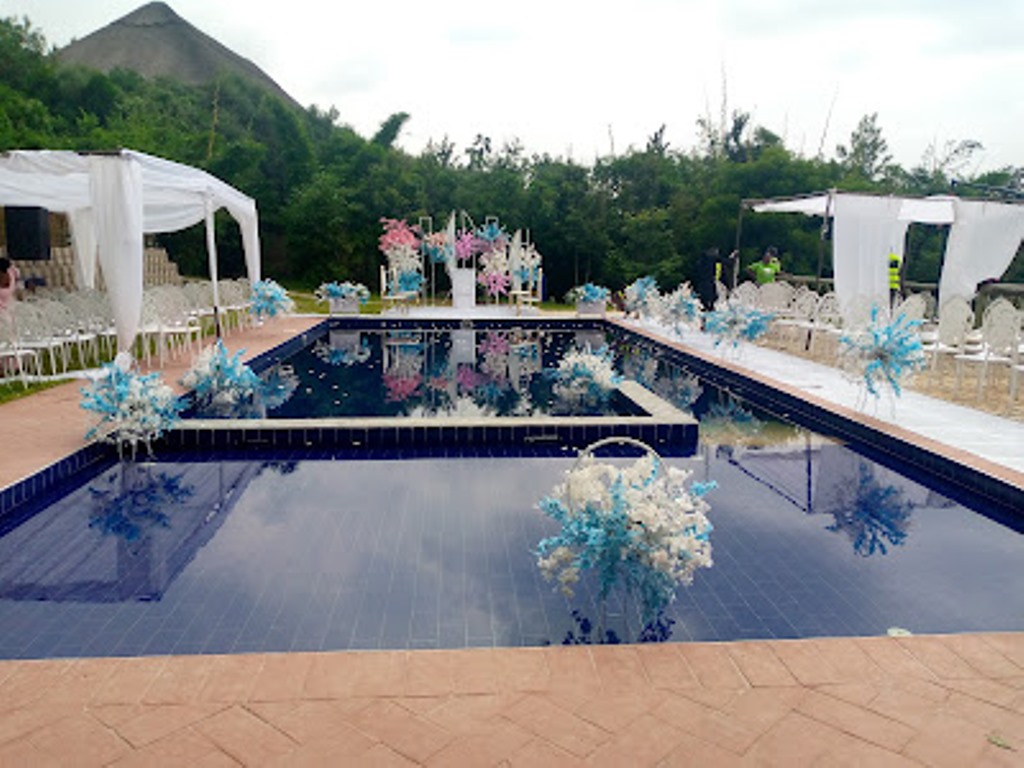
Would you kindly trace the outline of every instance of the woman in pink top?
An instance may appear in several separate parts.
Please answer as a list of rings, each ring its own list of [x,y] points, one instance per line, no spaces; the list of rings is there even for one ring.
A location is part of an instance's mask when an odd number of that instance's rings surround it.
[[[20,274],[16,266],[7,257],[0,257],[0,312],[6,313],[6,312],[15,299],[15,292]]]

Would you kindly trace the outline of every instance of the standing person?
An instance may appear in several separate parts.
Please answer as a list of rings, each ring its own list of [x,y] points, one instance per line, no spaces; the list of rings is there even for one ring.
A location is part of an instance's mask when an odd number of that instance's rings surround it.
[[[770,246],[765,252],[761,260],[752,264],[747,271],[754,277],[755,281],[758,285],[774,282],[777,274],[781,271],[781,263],[778,257],[778,249],[774,246]]]
[[[902,297],[901,284],[901,274],[902,260],[901,256],[894,251],[890,251],[888,258],[888,282],[890,293],[890,307],[895,306]]]
[[[0,257],[0,314],[6,314],[15,300],[15,292],[20,274],[18,269],[8,257]]]
[[[702,252],[698,259],[697,272],[697,277],[695,281],[695,291],[700,299],[704,309],[709,310],[713,309],[717,296],[716,282],[718,269],[720,264],[719,251],[717,247],[712,247]]]

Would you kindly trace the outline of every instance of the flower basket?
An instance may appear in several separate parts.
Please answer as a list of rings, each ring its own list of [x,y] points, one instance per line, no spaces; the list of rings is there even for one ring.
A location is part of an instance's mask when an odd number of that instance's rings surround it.
[[[537,548],[537,563],[544,577],[557,583],[566,597],[571,597],[583,571],[591,571],[599,578],[599,599],[603,617],[605,601],[615,587],[638,601],[645,625],[653,625],[674,597],[677,587],[691,584],[696,569],[711,567],[711,525],[706,516],[709,506],[703,497],[714,485],[697,483],[688,484],[691,472],[668,467],[651,447],[630,437],[612,437],[597,441],[581,451],[574,466],[566,473],[564,482],[539,503],[540,510],[562,527],[558,535],[542,539]],[[598,448],[616,444],[639,448],[644,454],[630,466],[598,461],[594,456]]]

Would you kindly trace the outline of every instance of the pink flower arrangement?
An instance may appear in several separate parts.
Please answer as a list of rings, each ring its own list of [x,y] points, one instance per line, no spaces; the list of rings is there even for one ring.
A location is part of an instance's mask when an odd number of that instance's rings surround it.
[[[479,349],[483,355],[492,354],[507,354],[510,348],[508,338],[504,333],[498,332],[488,332],[484,337],[480,344]]]
[[[387,253],[405,248],[415,250],[419,247],[419,239],[416,231],[403,220],[382,218],[381,222],[385,231],[379,238],[379,247],[382,252]]]
[[[473,232],[464,232],[457,238],[455,246],[456,257],[459,262],[464,262],[472,259],[475,254],[479,252],[477,245],[477,239]]]
[[[423,380],[422,376],[418,374],[411,376],[398,376],[385,374],[383,377],[383,381],[387,390],[387,402],[405,401],[416,394]]]
[[[493,297],[506,294],[508,291],[511,281],[510,276],[504,272],[489,271],[480,273],[477,280],[480,285],[484,286],[488,294]]]
[[[459,365],[456,375],[456,381],[461,392],[470,391],[474,389],[481,383],[483,379],[471,365]]]

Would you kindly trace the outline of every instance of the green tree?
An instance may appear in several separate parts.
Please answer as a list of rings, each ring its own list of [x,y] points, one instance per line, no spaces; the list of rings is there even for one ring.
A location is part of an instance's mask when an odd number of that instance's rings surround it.
[[[878,113],[873,113],[862,117],[850,138],[849,146],[837,145],[837,155],[842,166],[848,176],[868,181],[878,181],[891,163],[892,157],[888,152],[888,146],[877,123]]]

